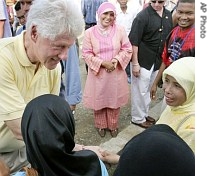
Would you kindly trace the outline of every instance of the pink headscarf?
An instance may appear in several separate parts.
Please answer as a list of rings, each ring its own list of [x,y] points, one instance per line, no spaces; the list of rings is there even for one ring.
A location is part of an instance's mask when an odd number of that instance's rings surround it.
[[[116,16],[116,9],[114,5],[112,3],[108,2],[106,2],[102,3],[99,7],[97,12],[98,16],[99,19],[100,17],[103,13],[110,11],[113,11],[114,12],[114,16]]]

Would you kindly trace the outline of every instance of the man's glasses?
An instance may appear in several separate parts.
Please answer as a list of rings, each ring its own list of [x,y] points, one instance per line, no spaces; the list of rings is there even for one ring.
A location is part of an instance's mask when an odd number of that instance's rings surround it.
[[[155,4],[157,2],[160,4],[164,3],[164,1],[150,1]]]

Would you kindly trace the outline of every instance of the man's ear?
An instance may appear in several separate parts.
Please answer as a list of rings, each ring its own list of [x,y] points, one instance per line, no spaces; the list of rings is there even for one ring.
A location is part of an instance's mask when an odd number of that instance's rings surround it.
[[[36,42],[36,41],[38,37],[36,26],[32,26],[31,31],[31,37],[32,41]]]

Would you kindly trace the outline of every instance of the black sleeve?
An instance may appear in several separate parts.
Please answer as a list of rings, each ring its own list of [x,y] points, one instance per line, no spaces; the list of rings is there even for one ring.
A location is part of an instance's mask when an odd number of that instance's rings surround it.
[[[129,34],[129,39],[132,45],[137,46],[139,46],[140,42],[141,42],[144,31],[146,26],[146,22],[147,18],[146,15],[143,15],[145,14],[140,12],[135,18],[132,24],[131,30]]]

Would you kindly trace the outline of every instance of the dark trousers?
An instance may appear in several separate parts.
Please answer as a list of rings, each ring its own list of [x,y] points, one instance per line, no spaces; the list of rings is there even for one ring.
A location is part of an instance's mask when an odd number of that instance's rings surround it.
[[[85,30],[86,30],[91,27],[97,24],[95,23],[85,23]]]
[[[129,62],[125,70],[128,77],[131,77],[130,66],[130,62]]]

